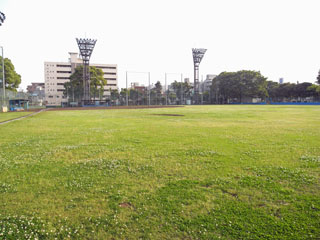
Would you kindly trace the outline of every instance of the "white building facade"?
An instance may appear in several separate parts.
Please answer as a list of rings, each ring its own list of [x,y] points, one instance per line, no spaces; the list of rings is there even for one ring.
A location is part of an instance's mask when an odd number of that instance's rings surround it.
[[[64,89],[64,83],[69,81],[71,75],[74,71],[76,67],[83,64],[83,60],[78,57],[78,53],[69,53],[70,57],[68,62],[44,62],[45,91],[45,101],[47,106],[60,106],[69,100],[63,95]],[[104,93],[101,99],[107,99],[110,95],[110,90],[116,90],[118,87],[118,83],[117,64],[98,64],[90,63],[90,65],[100,69],[104,72],[104,77],[107,81],[107,84],[104,88]]]
[[[218,76],[213,74],[208,74],[207,73],[206,78],[203,82],[200,83],[200,92],[210,92],[210,91],[212,84],[212,80],[216,77]]]

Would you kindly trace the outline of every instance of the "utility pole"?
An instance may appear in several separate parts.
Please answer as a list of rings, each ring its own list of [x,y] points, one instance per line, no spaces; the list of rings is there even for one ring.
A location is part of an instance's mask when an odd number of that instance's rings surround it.
[[[150,72],[148,72],[148,82],[149,86],[148,90],[149,88],[148,95],[148,100],[149,98],[148,102],[148,106],[150,106],[150,93],[151,89],[150,82]]]
[[[126,106],[128,106],[128,71],[126,71]]]
[[[5,106],[4,103],[5,105],[5,75],[4,70],[5,72],[4,65],[4,61],[3,48],[1,45],[2,53],[2,77],[3,93],[3,101],[2,105]],[[6,18],[4,13],[0,12],[0,26],[2,26],[2,24]]]
[[[165,87],[166,101],[166,105],[168,105],[168,98],[167,85],[167,73],[165,73]]]
[[[2,51],[2,77],[3,93],[3,101],[2,105],[5,106],[5,75],[4,60],[3,48],[4,47],[0,46]]]
[[[181,97],[180,95],[181,101],[180,99],[181,104],[179,105],[183,105],[183,88],[184,90],[183,85],[183,75],[181,72]]]

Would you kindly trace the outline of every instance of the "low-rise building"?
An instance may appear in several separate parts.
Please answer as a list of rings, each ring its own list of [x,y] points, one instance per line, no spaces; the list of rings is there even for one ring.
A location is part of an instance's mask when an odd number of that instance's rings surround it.
[[[29,100],[29,104],[32,105],[38,106],[42,106],[43,103],[45,99],[45,83],[43,82],[34,82],[27,86],[27,91]]]

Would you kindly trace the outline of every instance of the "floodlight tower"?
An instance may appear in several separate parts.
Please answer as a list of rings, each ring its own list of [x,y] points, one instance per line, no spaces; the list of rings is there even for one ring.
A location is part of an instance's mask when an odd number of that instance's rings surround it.
[[[193,48],[192,51],[193,55],[194,69],[194,102],[195,104],[199,104],[199,66],[202,59],[204,55],[207,50],[208,49],[200,48]]]
[[[80,39],[76,38],[76,40],[78,44],[80,52],[80,55],[83,61],[83,92],[82,105],[86,105],[84,104],[90,102],[90,75],[89,64],[90,58],[96,42],[98,40],[88,39]]]
[[[0,12],[0,27],[6,18],[4,13]]]

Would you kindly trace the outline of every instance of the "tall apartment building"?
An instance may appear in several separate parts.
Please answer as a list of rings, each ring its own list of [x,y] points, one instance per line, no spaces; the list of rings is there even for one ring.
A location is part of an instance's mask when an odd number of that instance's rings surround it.
[[[77,66],[83,64],[82,59],[78,58],[78,53],[70,52],[70,57],[68,62],[44,62],[45,91],[45,100],[47,106],[61,106],[62,103],[67,101],[63,94],[64,90],[64,83],[69,81],[71,75],[74,71]],[[107,84],[104,89],[103,99],[107,99],[110,94],[110,90],[117,90],[117,64],[98,64],[90,63],[90,65],[100,69],[104,72],[104,77],[107,81]]]

